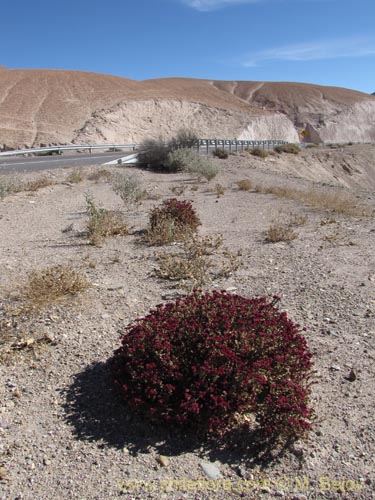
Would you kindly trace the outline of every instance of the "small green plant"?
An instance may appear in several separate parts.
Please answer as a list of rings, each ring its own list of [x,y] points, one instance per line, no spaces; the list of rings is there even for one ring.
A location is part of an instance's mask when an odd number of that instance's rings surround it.
[[[128,227],[123,219],[122,214],[116,211],[109,211],[103,208],[97,207],[93,198],[90,194],[86,194],[86,209],[89,219],[87,225],[87,229],[89,240],[92,245],[97,245],[101,243],[105,237],[120,235],[128,235]]]
[[[229,155],[227,151],[225,149],[221,148],[216,148],[212,153],[213,156],[218,158],[221,159],[227,159]]]
[[[170,243],[174,241],[183,239],[186,235],[195,232],[200,224],[200,221],[191,203],[185,200],[180,201],[175,198],[165,200],[161,206],[154,207],[151,211],[149,217],[149,224],[146,233],[146,239],[150,244],[157,245],[161,245]]]
[[[140,182],[136,176],[125,173],[119,173],[114,176],[112,183],[113,189],[121,198],[126,205],[136,205],[140,203],[144,200],[147,195],[145,191],[141,186]]]
[[[242,416],[248,427],[260,434],[270,443],[277,441],[289,442],[306,436],[311,427],[314,412],[309,403],[312,372],[312,357],[302,330],[277,308],[278,296],[271,300],[264,297],[251,299],[230,293],[216,291],[204,293],[196,290],[188,296],[169,303],[159,305],[148,314],[123,329],[121,345],[115,352],[110,363],[115,384],[121,396],[133,412],[143,415],[153,421],[181,426],[201,435],[215,434],[221,436],[238,425],[238,416]]]
[[[248,150],[249,153],[254,156],[261,158],[266,158],[269,154],[267,150],[257,147],[256,147]]]
[[[244,191],[250,191],[253,187],[253,186],[250,180],[246,179],[243,179],[239,181],[238,180],[237,185],[239,190]]]
[[[286,143],[288,144],[284,144],[276,146],[274,149],[275,152],[280,153],[299,154],[301,150],[300,151],[300,147],[296,144],[290,143]]]

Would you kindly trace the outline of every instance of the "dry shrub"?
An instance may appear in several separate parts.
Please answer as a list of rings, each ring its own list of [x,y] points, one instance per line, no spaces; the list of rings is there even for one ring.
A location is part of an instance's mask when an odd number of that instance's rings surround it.
[[[67,176],[66,181],[67,182],[74,184],[76,184],[81,182],[84,180],[84,176],[81,170],[74,170]]]
[[[41,177],[41,178],[26,182],[23,187],[24,192],[25,191],[30,191],[34,192],[42,188],[54,185],[54,181],[45,177]]]
[[[299,154],[301,150],[300,151],[300,147],[296,144],[290,143],[286,143],[288,144],[283,144],[275,147],[274,150],[275,152],[280,153]]]
[[[216,148],[212,153],[213,156],[218,158],[221,159],[227,159],[229,156],[229,154],[225,149],[221,148]]]
[[[102,180],[108,181],[112,178],[112,174],[109,170],[105,169],[98,169],[93,172],[87,176],[87,180],[98,182]]]
[[[98,245],[107,237],[119,235],[127,235],[129,230],[127,225],[125,222],[121,213],[117,211],[109,211],[105,209],[97,207],[93,199],[90,195],[86,195],[86,207],[89,218],[87,226],[87,229],[91,245]]]
[[[237,185],[239,190],[248,191],[250,191],[253,187],[253,186],[250,180],[247,179],[243,179],[239,181],[238,180]]]
[[[269,153],[264,149],[257,147],[254,148],[246,149],[251,155],[261,158],[265,158],[267,157]]]
[[[56,265],[47,268],[30,272],[22,292],[23,296],[35,306],[39,306],[54,302],[61,299],[73,296],[86,290],[89,285],[86,279],[81,273],[77,271],[70,265]]]
[[[170,187],[170,191],[176,195],[179,196],[185,192],[186,186],[182,185],[177,185]]]
[[[185,200],[180,201],[175,198],[165,200],[161,206],[154,207],[149,214],[149,224],[147,229],[145,238],[148,243],[154,245],[162,245],[183,239],[196,231],[198,226],[200,225],[200,221],[191,203]]]
[[[219,198],[225,194],[225,187],[223,186],[219,183],[217,183],[212,191],[212,192],[216,194],[217,198]]]
[[[285,224],[278,222],[273,222],[269,227],[266,232],[265,239],[266,242],[272,243],[284,241],[286,242],[291,241],[297,238],[297,233],[289,226]]]
[[[232,253],[226,249],[221,250],[223,239],[221,235],[217,236],[207,236],[201,237],[193,234],[190,237],[186,237],[183,241],[179,252],[165,253],[157,255],[158,268],[155,269],[155,275],[160,278],[178,282],[181,287],[187,290],[191,290],[198,287],[201,288],[205,286],[215,279],[229,276],[239,268],[241,264],[239,256]],[[215,256],[215,258],[207,258],[210,256]],[[215,255],[220,252],[220,255]]]

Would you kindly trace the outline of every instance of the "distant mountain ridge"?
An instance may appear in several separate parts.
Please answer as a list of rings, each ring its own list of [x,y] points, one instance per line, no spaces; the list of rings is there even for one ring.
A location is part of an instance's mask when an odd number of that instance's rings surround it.
[[[307,141],[344,142],[375,142],[375,96],[347,89],[309,84],[280,82],[222,81],[181,78],[167,78],[139,81],[108,75],[76,71],[54,70],[10,70],[0,66],[0,147],[37,146],[41,144],[86,143],[116,143],[139,142],[145,137],[172,136],[181,127],[192,128],[199,136],[251,139],[281,139],[293,142],[300,141],[302,130],[307,130]]]

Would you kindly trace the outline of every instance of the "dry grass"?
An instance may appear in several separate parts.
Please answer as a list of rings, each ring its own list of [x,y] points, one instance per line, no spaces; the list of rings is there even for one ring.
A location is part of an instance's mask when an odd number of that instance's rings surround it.
[[[35,270],[29,273],[26,281],[23,286],[22,295],[28,302],[34,306],[43,306],[77,294],[84,291],[89,287],[89,283],[84,276],[70,265],[56,265],[40,270]]]
[[[67,176],[66,181],[67,182],[74,184],[76,184],[81,182],[84,180],[84,176],[81,170],[74,170]]]
[[[243,179],[239,181],[238,180],[237,185],[239,190],[245,191],[249,191],[254,188],[250,180],[246,179]]]
[[[266,158],[269,154],[270,153],[266,150],[262,148],[257,147],[255,148],[249,148],[245,150],[251,154],[252,155],[261,158]]]
[[[93,172],[87,176],[87,180],[98,182],[102,180],[108,181],[112,179],[112,174],[109,170],[105,169],[98,169]]]
[[[275,147],[274,150],[275,152],[279,153],[298,154],[301,152],[300,148],[297,144],[289,143],[287,144],[283,144]]]
[[[321,210],[328,210],[340,214],[351,216],[367,216],[371,215],[370,207],[358,206],[357,201],[347,193],[331,192],[324,190],[313,189],[308,191],[304,191],[284,186],[268,186],[258,185],[254,187],[256,191],[263,194],[272,194],[276,196],[301,202],[305,204]]]
[[[54,181],[46,177],[41,177],[34,180],[26,181],[21,181],[18,177],[14,176],[2,176],[0,179],[0,201],[8,195],[21,192],[34,192],[42,188],[50,186],[55,184]]]
[[[219,198],[225,194],[225,187],[219,183],[218,182],[212,190],[213,193],[216,194],[216,197]]]
[[[284,242],[288,242],[294,240],[298,237],[297,233],[288,225],[277,221],[271,224],[267,230],[265,236],[265,241],[269,243],[274,243],[283,241]]]
[[[111,211],[97,207],[93,199],[90,195],[86,195],[86,205],[89,218],[87,225],[87,230],[90,242],[93,245],[99,245],[106,237],[121,235],[128,235],[129,229],[123,218],[122,214],[117,211]]]

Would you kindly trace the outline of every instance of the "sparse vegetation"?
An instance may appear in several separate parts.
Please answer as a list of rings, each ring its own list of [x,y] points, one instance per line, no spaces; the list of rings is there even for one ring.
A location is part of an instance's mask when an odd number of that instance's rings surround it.
[[[250,191],[252,188],[253,190],[253,185],[250,180],[246,179],[243,179],[239,181],[238,180],[237,185],[239,190],[246,191]]]
[[[90,242],[93,245],[98,245],[107,237],[119,235],[128,235],[128,227],[123,218],[122,213],[115,211],[109,211],[105,209],[97,207],[92,196],[86,193],[86,208],[89,219],[87,225],[87,230]]]
[[[274,151],[278,153],[298,154],[301,152],[300,147],[296,144],[290,143],[285,144],[279,145],[274,148]]]
[[[261,158],[265,158],[269,155],[268,151],[263,148],[255,147],[256,148],[252,148],[245,150],[247,151],[252,155]]]
[[[216,157],[220,159],[227,159],[229,155],[229,154],[225,149],[221,148],[216,148],[212,153],[213,156]]]
[[[219,198],[225,194],[225,187],[219,183],[217,183],[212,191],[216,194],[217,198]]]
[[[44,269],[32,271],[28,275],[27,280],[22,289],[22,295],[34,306],[39,307],[69,297],[73,296],[87,289],[89,284],[81,272],[76,271],[71,265],[55,265]]]
[[[223,239],[221,235],[217,236],[205,236],[201,237],[195,234],[186,235],[178,252],[164,253],[157,255],[158,268],[155,269],[155,275],[160,278],[177,281],[181,287],[189,291],[195,288],[202,288],[210,284],[212,280],[229,276],[241,266],[240,256],[234,254],[227,249],[221,250]],[[216,258],[207,258],[214,255]],[[215,255],[219,252],[221,255]]]
[[[294,240],[298,237],[297,233],[288,225],[277,221],[271,224],[266,232],[265,237],[265,241],[269,243],[284,242],[288,242]]]
[[[298,201],[321,210],[329,210],[341,214],[351,216],[367,216],[371,214],[371,211],[369,207],[359,206],[356,200],[347,193],[335,191],[330,191],[314,189],[306,191],[296,189],[285,186],[272,186],[256,185],[255,190],[260,193],[265,194],[272,194],[279,197]]]
[[[131,175],[126,173],[118,173],[113,177],[112,185],[114,190],[121,198],[126,205],[136,205],[140,203],[147,195],[146,191],[143,189],[139,180],[135,175]]]
[[[146,240],[149,244],[156,245],[163,245],[175,241],[184,239],[188,235],[195,232],[200,224],[200,221],[191,203],[185,200],[180,201],[175,198],[165,200],[161,206],[154,207],[151,211],[149,217],[149,224],[146,233]]]
[[[73,184],[79,183],[83,181],[84,180],[84,176],[81,170],[74,170],[67,176],[66,181]]]
[[[96,170],[87,176],[87,180],[98,182],[102,180],[108,181],[112,178],[112,174],[109,170],[101,168],[101,169]]]

